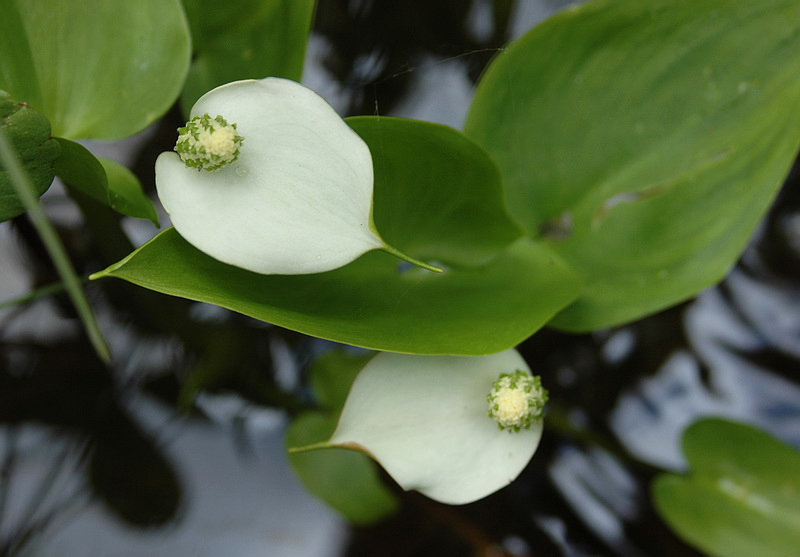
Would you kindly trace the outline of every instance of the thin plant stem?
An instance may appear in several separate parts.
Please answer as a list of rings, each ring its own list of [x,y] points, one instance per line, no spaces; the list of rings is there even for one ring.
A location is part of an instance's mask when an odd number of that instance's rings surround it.
[[[80,280],[74,270],[67,254],[53,226],[44,214],[29,177],[23,169],[4,130],[0,126],[0,161],[6,170],[16,194],[26,209],[54,264],[86,330],[90,341],[101,360],[106,363],[110,362],[111,356],[108,346],[100,330],[93,312],[82,288]]]
[[[416,259],[406,254],[387,244],[383,244],[382,250],[418,267],[434,272],[439,273],[443,272],[442,268],[432,265]]]
[[[66,290],[66,285],[62,282],[57,282],[36,289],[26,294],[0,303],[0,310],[6,308],[24,304],[55,294],[62,292]],[[79,281],[83,286],[90,282],[88,275],[79,277]]]

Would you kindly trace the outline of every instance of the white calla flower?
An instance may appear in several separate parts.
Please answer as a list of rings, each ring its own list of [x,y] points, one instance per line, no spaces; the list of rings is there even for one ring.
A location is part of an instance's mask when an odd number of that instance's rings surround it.
[[[433,499],[450,504],[464,504],[480,499],[511,483],[525,467],[537,448],[542,432],[541,414],[546,394],[537,378],[531,380],[528,366],[516,351],[508,350],[500,353],[481,357],[423,356],[380,352],[361,371],[353,384],[336,429],[330,440],[316,447],[335,446],[359,450],[371,454],[404,489],[418,491]],[[510,421],[504,425],[491,416],[494,411]],[[505,385],[503,376],[516,378],[513,385]],[[522,396],[517,396],[517,387],[521,387]]]
[[[262,274],[302,274],[328,271],[347,264],[369,250],[381,249],[420,265],[384,243],[371,224],[373,173],[371,154],[366,144],[319,95],[295,82],[278,78],[232,82],[204,94],[192,108],[190,122],[181,130],[175,152],[161,153],[156,162],[157,192],[177,231],[193,246],[220,261]]]

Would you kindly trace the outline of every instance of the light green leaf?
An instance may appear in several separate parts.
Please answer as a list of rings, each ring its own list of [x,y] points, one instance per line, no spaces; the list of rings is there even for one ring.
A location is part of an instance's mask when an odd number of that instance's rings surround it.
[[[36,196],[41,196],[49,187],[53,180],[55,163],[60,151],[58,143],[50,137],[50,124],[41,114],[22,103],[12,101],[4,91],[0,91],[0,125],[3,129],[32,184]],[[0,163],[0,223],[26,211],[25,207],[16,194],[7,169]]]
[[[800,453],[768,435],[752,427],[719,419],[706,419],[694,423],[684,434],[683,448],[692,470],[688,476],[669,474],[658,476],[651,487],[656,508],[669,525],[687,542],[712,555],[719,557],[795,557],[800,547]]]
[[[132,2],[121,0],[1,0],[4,30],[0,37],[0,87],[40,111],[50,120],[54,135],[71,138],[115,139],[133,135],[160,117],[173,103],[180,92],[189,66],[190,48],[189,30],[179,0],[139,0]]]
[[[377,354],[359,374],[354,382],[335,431],[327,445],[357,449],[373,456],[404,489],[418,491],[435,500],[450,504],[465,504],[484,497],[511,483],[525,467],[537,448],[542,432],[542,419],[534,420],[528,428],[517,431],[501,430],[489,414],[488,396],[500,374],[512,374],[518,370],[530,375],[528,366],[515,350],[510,350],[482,357],[419,356],[385,353]]]
[[[367,456],[346,449],[330,449],[322,451],[295,453],[289,455],[290,463],[304,485],[314,494],[340,513],[351,523],[361,525],[376,522],[397,510],[397,504],[395,498],[379,478],[374,465]],[[292,422],[287,433],[286,443],[288,447],[306,445],[327,439],[334,430],[336,423],[336,417],[319,412],[308,412],[301,415]]]
[[[125,215],[138,218],[147,218],[158,227],[158,219],[152,202],[145,196],[137,179],[129,170],[110,160],[98,159],[87,149],[78,143],[62,138],[56,138],[61,147],[61,153],[56,162],[55,174],[69,187],[80,191],[95,200]]]
[[[480,82],[465,130],[491,153],[503,173],[511,213],[532,237],[544,234],[552,245],[581,275],[587,285],[579,300],[556,317],[552,324],[570,330],[589,330],[629,321],[679,302],[720,279],[735,261],[784,178],[797,151],[800,130],[800,5],[794,0],[599,0],[562,12],[531,31],[499,55]]]
[[[258,79],[269,76],[286,78],[301,81],[306,44],[314,11],[315,0],[234,0],[210,3],[205,0],[183,0],[189,21],[196,52],[181,99],[184,113],[188,114],[191,107],[201,95],[222,84],[245,79]]]

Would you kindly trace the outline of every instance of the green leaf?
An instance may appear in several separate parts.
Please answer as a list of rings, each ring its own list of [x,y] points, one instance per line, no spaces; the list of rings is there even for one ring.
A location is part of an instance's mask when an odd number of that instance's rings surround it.
[[[370,145],[374,163],[375,184],[373,216],[382,237],[388,243],[427,261],[435,260],[454,265],[483,265],[522,233],[506,213],[501,177],[495,164],[481,147],[456,130],[437,124],[392,118],[357,117],[347,119],[347,123]]]
[[[49,118],[55,135],[71,138],[115,139],[129,136],[141,130],[161,116],[173,103],[180,92],[189,66],[190,48],[189,30],[179,0],[87,0],[79,2],[68,0],[2,0],[3,30],[0,39],[0,88],[25,101]]]
[[[515,243],[485,267],[452,269],[439,274],[415,269],[401,273],[394,258],[382,252],[370,252],[347,266],[330,272],[308,275],[261,275],[223,264],[203,254],[185,241],[172,229],[168,229],[121,261],[91,278],[116,277],[162,293],[214,304],[309,335],[372,349],[415,353],[479,355],[493,353],[517,344],[535,332],[578,293],[579,284],[571,271],[548,249],[525,240]]]
[[[4,130],[34,188],[36,196],[40,196],[48,189],[54,178],[55,161],[59,154],[59,145],[50,135],[50,125],[46,118],[23,103],[13,102],[7,93],[0,91],[0,125]],[[0,164],[0,223],[25,212],[25,207],[17,196],[6,168]]]
[[[62,138],[56,138],[61,147],[61,153],[56,162],[55,173],[69,187],[79,190],[93,199],[127,216],[149,219],[158,227],[158,219],[152,202],[145,196],[137,179],[128,169],[110,160],[98,159],[87,149],[78,143]]]
[[[356,524],[367,524],[376,522],[397,510],[397,501],[380,480],[374,465],[366,455],[349,450],[332,448],[324,450],[289,454],[290,463],[304,485],[314,494],[340,513],[350,522]],[[320,412],[308,412],[295,419],[289,427],[286,442],[288,447],[302,446],[325,440],[332,434],[336,424],[336,417]]]
[[[714,556],[723,557],[795,557],[800,547],[800,453],[766,434],[752,427],[719,419],[705,419],[694,423],[684,434],[683,443],[684,452],[692,471],[686,476],[667,474],[659,476],[651,486],[656,508],[668,524],[687,542]]]
[[[56,162],[55,173],[67,186],[72,187],[81,191],[93,199],[105,205],[109,205],[107,178],[103,166],[91,152],[80,144],[63,138],[56,138],[61,148],[60,155]]]
[[[146,196],[138,179],[128,168],[112,160],[102,157],[98,159],[105,171],[108,182],[110,207],[123,215],[150,220],[156,227],[160,226],[155,208],[151,200]]]
[[[683,300],[722,278],[738,256],[784,178],[797,151],[800,134],[800,5],[794,0],[622,0],[598,1],[562,12],[536,28],[499,55],[480,82],[466,125],[467,133],[485,147],[496,160],[505,180],[511,213],[531,236],[545,235],[552,246],[581,274],[587,286],[579,300],[556,317],[552,324],[570,330],[588,330],[627,322]]]
[[[548,248],[524,238],[487,257],[507,245],[515,230],[501,211],[502,198],[496,176],[486,169],[492,163],[454,130],[418,122],[383,118],[353,121],[354,128],[363,133],[373,154],[375,170],[374,211],[375,226],[403,252],[452,264],[442,274],[411,268],[382,252],[369,252],[347,266],[325,273],[292,276],[260,275],[222,264],[191,247],[173,230],[166,231],[125,259],[96,276],[115,276],[163,293],[216,304],[294,330],[319,337],[374,349],[415,353],[476,355],[493,353],[515,345],[531,335],[577,295],[581,286],[571,270]],[[482,236],[486,239],[473,245],[474,238]]]
[[[319,356],[312,366],[309,373],[309,383],[316,399],[320,405],[337,414],[343,407],[352,384],[357,374],[374,355],[372,352],[358,355],[352,355],[342,350],[335,350]]]
[[[204,0],[183,0],[190,25],[196,52],[181,99],[184,113],[188,114],[189,109],[202,94],[224,83],[250,78],[281,77],[301,81],[306,44],[314,11],[315,0],[236,0],[210,3]]]

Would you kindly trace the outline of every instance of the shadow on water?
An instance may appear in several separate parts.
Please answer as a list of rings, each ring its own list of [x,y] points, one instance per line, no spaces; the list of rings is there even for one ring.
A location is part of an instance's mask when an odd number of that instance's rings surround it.
[[[343,530],[340,523],[296,486],[285,464],[280,438],[286,415],[304,408],[302,371],[325,344],[224,311],[167,298],[114,281],[89,288],[117,355],[113,371],[99,364],[76,326],[69,304],[57,296],[1,311],[0,329],[0,556],[49,554],[104,555],[113,547],[122,555],[259,555],[346,556],[473,555],[557,556],[697,556],[673,535],[656,515],[648,496],[649,481],[661,470],[679,470],[684,466],[678,442],[684,427],[703,415],[721,415],[752,423],[795,446],[800,444],[800,171],[794,171],[744,256],[722,284],[675,308],[624,327],[578,336],[543,329],[519,349],[551,391],[546,434],[535,458],[515,483],[482,501],[462,507],[441,506],[415,494],[403,494],[400,513],[374,526]],[[439,110],[451,110],[440,119],[457,126],[465,111],[470,88],[489,59],[507,40],[566,2],[368,1],[320,0],[309,81],[336,83],[339,109],[350,114],[387,114],[429,118]],[[117,219],[85,200],[77,200],[86,231],[64,222],[60,229],[78,268],[93,271],[123,257],[132,248]],[[24,216],[5,228],[4,241],[14,245],[12,262],[36,286],[56,281]],[[170,148],[178,118],[174,111],[137,153],[136,171],[151,192],[154,156]],[[444,83],[459,91],[441,97]],[[463,99],[453,113],[453,98]]]

